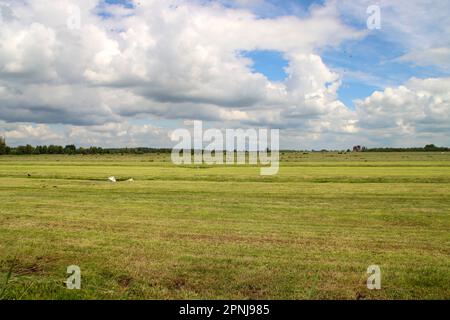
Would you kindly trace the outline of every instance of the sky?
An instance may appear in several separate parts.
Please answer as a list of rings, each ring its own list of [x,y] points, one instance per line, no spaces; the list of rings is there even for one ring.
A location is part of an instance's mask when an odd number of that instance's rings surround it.
[[[172,132],[179,128],[190,128],[193,120],[202,120],[205,128],[279,128],[281,149],[346,149],[358,144],[373,147],[400,147],[423,146],[430,143],[450,147],[450,2],[446,0],[356,0],[304,0],[134,0],[24,0],[0,1],[0,135],[5,136],[9,145],[75,144],[79,146],[126,147],[173,147]],[[368,7],[379,7],[379,21],[373,14]]]

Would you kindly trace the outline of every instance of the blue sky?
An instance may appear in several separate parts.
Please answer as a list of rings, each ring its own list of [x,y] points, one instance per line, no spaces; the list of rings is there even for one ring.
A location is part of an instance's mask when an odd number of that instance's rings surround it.
[[[289,63],[283,56],[283,52],[274,51],[257,50],[253,51],[242,52],[242,55],[249,58],[253,61],[252,67],[252,71],[260,73],[266,76],[269,80],[274,81],[283,81],[287,76],[285,69]]]
[[[127,8],[131,8],[135,6],[134,5],[132,1],[124,0],[104,0],[103,2],[104,4],[121,5]]]

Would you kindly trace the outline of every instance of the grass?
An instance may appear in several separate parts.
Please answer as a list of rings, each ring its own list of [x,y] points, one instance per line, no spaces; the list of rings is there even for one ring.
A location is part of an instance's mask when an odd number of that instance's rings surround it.
[[[450,299],[450,153],[350,153],[283,153],[279,176],[259,176],[259,168],[251,166],[176,167],[171,164],[169,156],[162,154],[134,156],[0,156],[0,299],[323,299]],[[378,264],[382,272],[382,290],[370,291],[365,287],[367,266]],[[82,276],[82,290],[68,290],[65,286],[67,265],[80,265]],[[122,180],[133,178],[134,182],[109,183],[106,178],[112,175]]]

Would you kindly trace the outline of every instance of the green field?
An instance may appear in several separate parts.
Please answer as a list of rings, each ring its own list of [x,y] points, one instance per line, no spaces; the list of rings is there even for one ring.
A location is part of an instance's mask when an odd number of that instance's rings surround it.
[[[0,156],[0,298],[7,299],[325,299],[450,299],[450,153],[309,153],[283,153],[279,176],[259,176],[259,168],[250,166],[176,167],[171,164],[168,155],[64,156]],[[73,264],[80,266],[82,274],[82,290],[69,290],[65,287],[66,267]],[[382,270],[382,289],[371,291],[366,288],[367,266],[377,264]],[[121,181],[114,184],[106,180],[112,174]],[[132,177],[134,182],[123,181]]]

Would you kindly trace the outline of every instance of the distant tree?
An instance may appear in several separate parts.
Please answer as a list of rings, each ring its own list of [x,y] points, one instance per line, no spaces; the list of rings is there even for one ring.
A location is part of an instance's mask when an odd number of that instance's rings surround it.
[[[89,150],[89,154],[101,154],[103,153],[103,149],[100,147],[90,147]]]
[[[30,155],[34,153],[35,149],[31,145],[27,144],[26,146],[19,146],[16,148],[15,149],[15,154],[20,155]]]
[[[3,155],[7,153],[7,148],[5,138],[0,136],[0,155]]]
[[[31,145],[27,144],[25,147],[25,154],[28,154],[29,155],[34,153],[34,149]]]
[[[424,148],[425,151],[437,151],[441,149],[437,147],[433,144],[428,144],[430,145],[426,145]]]
[[[64,152],[64,148],[62,146],[50,145],[49,147],[48,145],[47,151],[48,149],[48,154],[63,154]]]
[[[71,144],[73,145],[66,145],[64,149],[64,154],[71,154],[69,155],[75,154],[77,150],[75,145]]]

